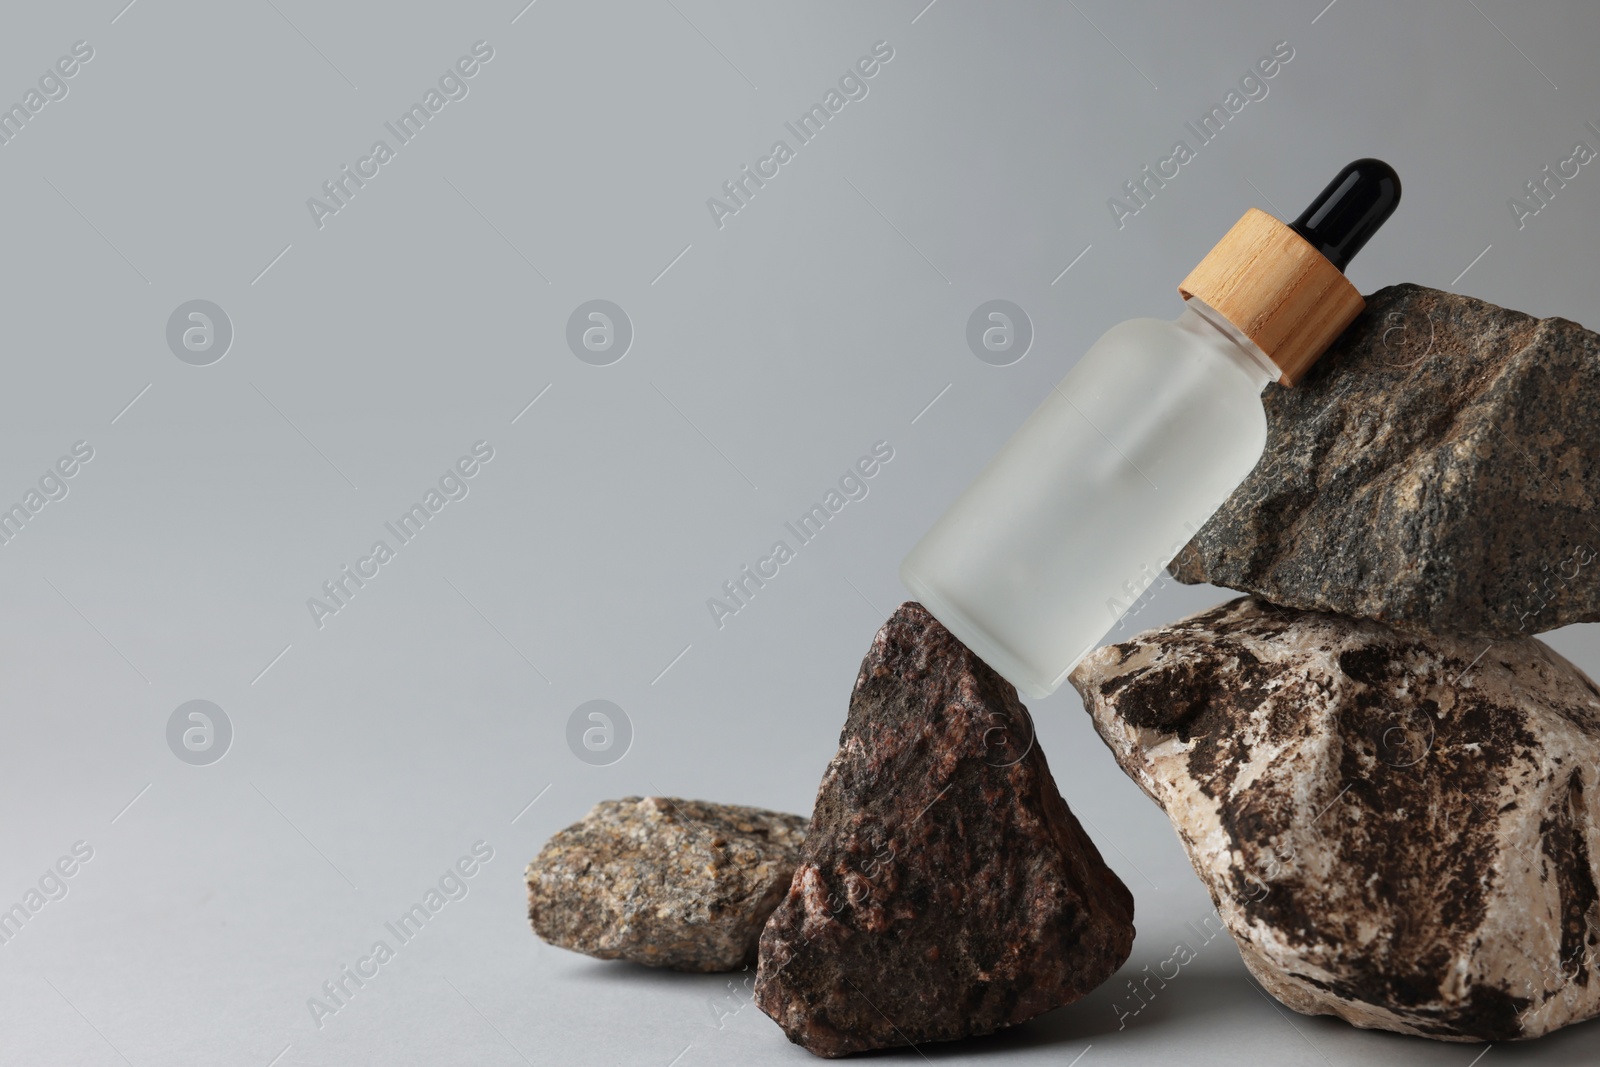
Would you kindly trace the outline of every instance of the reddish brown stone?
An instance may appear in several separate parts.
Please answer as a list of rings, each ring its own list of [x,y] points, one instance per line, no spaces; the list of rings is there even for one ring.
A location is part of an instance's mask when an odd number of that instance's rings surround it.
[[[840,746],[821,783],[812,822],[790,890],[762,932],[755,1000],[795,1041],[820,1057],[986,1034],[1075,1001],[1109,978],[1127,957],[1134,937],[1132,895],[1102,859],[1060,796],[1015,689],[973,655],[918,604],[906,603],[879,630],[858,674]]]

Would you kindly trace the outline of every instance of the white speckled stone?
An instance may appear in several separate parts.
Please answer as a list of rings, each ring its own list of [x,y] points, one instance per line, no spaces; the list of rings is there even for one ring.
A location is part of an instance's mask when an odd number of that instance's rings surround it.
[[[1093,653],[1071,675],[1099,732],[1125,771],[1166,811],[1253,974],[1278,999],[1301,1013],[1336,1015],[1355,1025],[1447,1040],[1496,1041],[1536,1036],[1600,1014],[1600,869],[1600,691],[1584,674],[1538,640],[1415,637],[1376,623],[1241,599]]]

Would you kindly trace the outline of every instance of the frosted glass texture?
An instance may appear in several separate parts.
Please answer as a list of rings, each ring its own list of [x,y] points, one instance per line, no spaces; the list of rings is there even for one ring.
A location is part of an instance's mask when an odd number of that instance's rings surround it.
[[[1264,449],[1267,427],[1259,393],[1277,375],[1264,355],[1241,346],[1191,303],[1177,320],[1137,319],[1120,323],[1100,338],[902,562],[901,579],[923,605],[974,652],[1029,697],[1047,697],[1142,597],[1174,556],[1252,469]]]

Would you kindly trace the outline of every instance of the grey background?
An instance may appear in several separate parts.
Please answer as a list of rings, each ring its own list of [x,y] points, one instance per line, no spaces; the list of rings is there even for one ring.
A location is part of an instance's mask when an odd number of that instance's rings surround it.
[[[1029,3],[742,4],[732,0],[322,5],[296,0],[8,5],[0,38],[0,101],[17,99],[80,38],[96,55],[0,154],[6,217],[0,503],[16,501],[79,439],[96,455],[0,554],[4,738],[0,781],[0,904],[13,904],[79,839],[95,855],[0,953],[0,1062],[7,1064],[726,1064],[810,1061],[720,976],[677,976],[588,960],[541,944],[526,930],[520,870],[547,837],[603,798],[653,792],[808,811],[870,634],[903,596],[894,569],[905,550],[1096,336],[1125,317],[1177,315],[1176,282],[1248,205],[1291,216],[1350,158],[1381,155],[1403,175],[1405,203],[1349,272],[1362,291],[1407,279],[1595,325],[1600,170],[1589,166],[1519,232],[1505,201],[1600,123],[1600,8],[1582,3]],[[1127,980],[1210,908],[1166,820],[1113,765],[1069,689],[1032,708],[1062,790],[1137,898],[1139,938],[1126,972],[1079,1005],[990,1040],[891,1053],[891,1060],[1111,1064],[1591,1062],[1594,1024],[1518,1048],[1431,1044],[1287,1013],[1253,987],[1229,941],[1218,938],[1122,1031],[1114,1008]],[[719,631],[704,604],[879,439],[896,449],[872,487]],[[869,88],[720,230],[704,204],[881,39],[896,51]],[[469,489],[319,630],[305,605],[479,439],[496,449]],[[495,51],[470,86],[320,231],[304,205],[480,39]],[[1148,206],[1119,231],[1105,203],[1282,39],[1295,58]],[[319,1029],[305,1004],[480,839],[495,851],[469,888]],[[1006,368],[980,363],[963,339],[968,314],[989,299],[1015,301],[1033,320],[1033,350]],[[592,298],[623,306],[636,333],[624,360],[597,368],[566,349],[567,316]],[[167,316],[193,298],[220,304],[235,328],[225,359],[191,367],[166,348]],[[593,698],[625,708],[635,737],[620,762],[592,767],[567,750],[567,716]],[[167,718],[195,698],[223,707],[235,734],[223,760],[193,767],[167,749]],[[1151,625],[1218,602],[1221,590],[1165,588],[1137,622]],[[1600,642],[1585,628],[1549,637],[1581,666],[1600,669]]]

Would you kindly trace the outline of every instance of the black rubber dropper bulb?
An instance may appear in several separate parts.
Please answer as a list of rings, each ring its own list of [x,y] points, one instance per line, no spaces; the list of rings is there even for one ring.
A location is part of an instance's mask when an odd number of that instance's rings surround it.
[[[1378,159],[1363,158],[1344,167],[1290,227],[1326,257],[1341,271],[1394,211],[1400,199],[1401,187],[1398,175],[1390,165]]]

